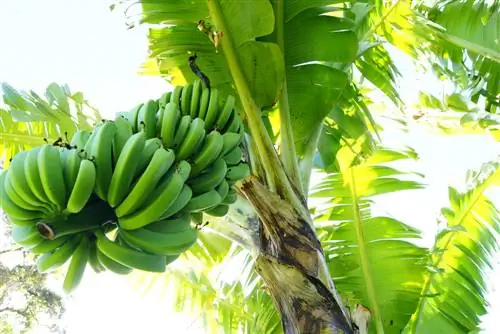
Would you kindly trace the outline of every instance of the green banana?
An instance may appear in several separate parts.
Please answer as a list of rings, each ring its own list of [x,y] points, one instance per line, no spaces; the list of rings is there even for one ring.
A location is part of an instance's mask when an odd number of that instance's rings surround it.
[[[199,146],[202,142],[205,136],[205,125],[204,121],[200,118],[195,118],[191,123],[188,131],[185,137],[180,146],[176,151],[176,161],[183,160],[188,158],[194,154]]]
[[[106,270],[107,269],[103,265],[99,260],[98,255],[98,250],[96,244],[95,239],[96,238],[92,239],[90,245],[88,262],[95,273],[100,273]],[[129,270],[128,271],[130,273],[131,269],[127,267],[124,267]]]
[[[74,187],[80,167],[81,161],[82,160],[80,151],[76,149],[72,149],[70,150],[63,150],[61,153],[61,157],[63,165],[63,175],[65,182],[67,194],[70,195]]]
[[[203,212],[211,216],[218,217],[223,217],[228,213],[229,209],[229,205],[223,204],[221,204],[219,205]]]
[[[19,244],[26,247],[39,245],[43,241],[43,237],[38,233],[36,226],[24,227],[13,225],[12,228],[11,236],[14,241]]]
[[[71,237],[72,236],[67,236],[52,240],[43,239],[43,241],[34,247],[30,248],[30,252],[34,254],[38,254],[49,253],[61,246],[68,241]]]
[[[124,265],[119,262],[118,262],[107,256],[101,251],[97,248],[97,258],[100,264],[106,269],[116,274],[121,275],[126,275],[130,274],[133,270],[132,268]]]
[[[141,103],[129,111],[127,119],[131,126],[134,133],[139,131],[138,127],[137,126],[139,113],[143,106],[143,103]]]
[[[240,132],[241,125],[242,125],[240,116],[239,115],[235,110],[231,115],[228,122],[227,123],[226,127],[223,132],[227,133],[228,132],[233,132],[235,133]]]
[[[132,213],[136,210],[140,208],[143,203],[147,201],[148,197],[145,195],[155,188],[162,177],[169,169],[172,165],[176,154],[171,150],[166,150],[163,148],[158,148],[145,171],[141,176],[123,201],[115,208],[115,214],[120,218]]]
[[[165,233],[180,232],[185,230],[191,227],[191,218],[189,214],[185,214],[175,218],[162,219],[153,223],[149,224],[143,227],[151,231],[161,233]]]
[[[226,196],[227,196],[230,188],[228,183],[226,180],[222,180],[216,188],[215,188],[223,200]]]
[[[153,272],[165,272],[166,260],[164,256],[161,256],[143,253],[120,245],[108,239],[102,231],[97,231],[95,234],[97,238],[97,247],[103,254],[122,265],[141,270]]]
[[[223,159],[219,158],[213,163],[208,171],[188,180],[188,183],[192,189],[194,194],[198,194],[203,193],[215,188],[224,178],[228,169],[226,163]]]
[[[219,116],[221,109],[220,111],[219,104],[219,91],[216,89],[212,89],[210,93],[210,100],[206,114],[205,118],[205,123],[207,130],[212,129],[216,122]]]
[[[222,135],[223,139],[223,143],[222,156],[224,156],[231,152],[232,150],[240,144],[243,138],[242,134],[231,132],[227,132]]]
[[[82,130],[77,130],[73,135],[71,139],[70,144],[75,149],[76,149],[80,150],[84,148],[86,143],[90,137],[91,136],[91,132],[90,131]]]
[[[115,139],[114,137],[112,149],[113,155],[113,161],[116,165],[116,163],[120,155],[123,148],[128,140],[133,134],[133,129],[130,123],[123,117],[119,116],[114,121],[116,128]]]
[[[162,216],[160,219],[165,219],[170,217],[181,211],[190,200],[192,197],[192,192],[191,188],[187,185],[184,185],[181,192],[177,198]]]
[[[202,92],[200,102],[200,108],[198,112],[198,117],[204,119],[207,112],[207,109],[209,105],[210,99],[210,89],[209,89],[205,87]]]
[[[172,255],[179,254],[187,250],[196,242],[198,234],[198,230],[193,228],[189,228],[179,232],[163,233],[155,232],[144,228],[140,228],[132,231],[120,230],[120,235],[131,244],[153,254],[166,255]]]
[[[172,148],[174,144],[174,138],[177,127],[181,117],[181,115],[177,104],[171,102],[166,105],[163,115],[161,125],[161,139],[163,144],[165,148]]]
[[[51,204],[49,199],[45,193],[40,177],[37,160],[40,149],[40,147],[37,147],[29,151],[24,163],[24,172],[27,184],[30,189],[40,202],[50,206],[55,211],[55,206]]]
[[[108,193],[107,201],[111,207],[116,207],[126,197],[134,177],[139,160],[137,158],[143,151],[145,146],[146,136],[145,132],[141,131],[129,137],[129,138],[125,144],[119,157],[112,175]]]
[[[193,84],[186,84],[183,89],[181,95],[180,110],[182,115],[190,115],[190,107],[192,94],[193,88]]]
[[[37,224],[40,218],[28,219],[24,219],[14,218],[10,216],[7,213],[8,222],[9,222],[13,225],[19,226],[22,227],[29,227]]]
[[[236,181],[243,179],[250,175],[250,169],[247,163],[240,163],[240,164],[233,166],[229,167],[227,171],[226,178],[227,180]]]
[[[158,101],[159,107],[159,108],[163,108],[169,103],[171,98],[172,92],[167,92],[163,94]]]
[[[48,198],[56,205],[58,209],[62,209],[66,207],[67,194],[66,190],[66,186],[64,181],[62,164],[61,163],[60,152],[58,148],[47,144],[42,146],[38,154],[37,161],[41,180],[43,188]]]
[[[107,121],[95,130],[96,134],[89,150],[90,156],[94,157],[94,161],[96,166],[96,181],[95,192],[102,200],[106,200],[112,175],[112,144],[116,130],[115,123]]]
[[[69,259],[76,249],[80,241],[81,236],[74,236],[61,246],[49,253],[45,253],[38,257],[36,262],[37,266],[39,272],[44,273],[58,268],[66,263]]]
[[[214,130],[209,133],[206,137],[203,145],[199,153],[194,157],[191,172],[191,176],[195,176],[199,174],[212,163],[218,158],[222,151],[223,147],[223,137],[218,131]]]
[[[242,152],[241,148],[237,146],[232,150],[230,152],[223,156],[223,158],[226,162],[228,166],[231,166],[236,165],[240,163],[242,159]]]
[[[201,97],[202,93],[202,85],[200,80],[196,80],[193,82],[193,86],[190,105],[190,116],[195,119],[198,115],[198,111]]]
[[[38,219],[42,217],[42,213],[38,211],[32,211],[26,210],[20,207],[13,202],[7,195],[5,191],[5,180],[8,175],[8,171],[3,170],[0,176],[0,205],[2,209],[8,216],[12,220],[19,220],[20,224],[16,224],[21,226],[32,225],[27,222]]]
[[[181,103],[181,96],[183,88],[183,86],[175,86],[173,91],[171,95],[170,102],[176,103],[178,105],[182,104]]]
[[[183,160],[177,163],[176,168],[181,176],[183,180],[183,182],[186,182],[188,179],[191,172],[191,165],[185,160]]]
[[[68,200],[67,205],[67,211],[71,213],[75,213],[80,212],[87,203],[92,195],[96,180],[96,169],[94,163],[91,161],[85,159],[81,161],[79,169],[74,186]]]
[[[183,212],[196,212],[203,211],[221,204],[222,200],[218,192],[214,189],[199,195],[192,198],[188,204],[184,207]]]
[[[188,115],[184,115],[186,116],[182,116],[177,127],[175,131],[173,149],[177,149],[184,140],[185,137],[189,129],[192,120],[190,116]]]
[[[172,168],[163,178],[149,196],[141,209],[129,215],[119,217],[118,221],[121,228],[129,230],[137,229],[159,219],[175,201],[181,192],[184,184],[183,178],[180,173],[176,168]]]
[[[140,155],[139,161],[135,173],[134,178],[138,177],[143,174],[145,170],[150,162],[157,149],[163,147],[161,139],[157,138],[151,138],[146,140],[145,144],[144,149]]]
[[[216,128],[222,130],[226,125],[234,109],[235,105],[235,97],[232,95],[228,95],[226,99],[225,103],[216,121]]]
[[[34,194],[29,186],[24,169],[25,161],[28,156],[28,151],[21,151],[14,156],[8,169],[8,176],[17,194],[26,202],[34,206],[40,206],[42,203],[35,194]],[[55,146],[47,145],[57,152],[59,151]],[[57,161],[59,168],[52,172],[56,172],[60,169],[60,165],[59,161]],[[60,176],[55,176],[53,180],[57,180]]]
[[[138,131],[146,131],[147,138],[151,138],[156,137],[156,115],[158,111],[158,102],[154,100],[148,100],[141,108],[137,120],[137,127]]]
[[[32,205],[24,200],[17,192],[11,182],[10,174],[7,174],[4,181],[4,189],[6,193],[7,197],[9,197],[12,201],[14,203],[19,207],[26,210],[33,211],[39,211],[41,216],[44,216],[46,212],[50,212],[50,207],[44,207],[42,203],[36,205]]]
[[[68,294],[75,290],[80,283],[83,277],[89,257],[90,249],[90,242],[87,237],[83,237],[73,254],[68,268],[65,277],[63,284],[63,290]]]
[[[203,212],[201,211],[199,212],[192,212],[189,214],[190,218],[195,225],[198,226],[203,224]]]
[[[235,203],[237,199],[237,194],[235,190],[231,188],[230,188],[228,192],[228,193],[224,199],[223,198],[222,204],[226,204],[229,205]]]

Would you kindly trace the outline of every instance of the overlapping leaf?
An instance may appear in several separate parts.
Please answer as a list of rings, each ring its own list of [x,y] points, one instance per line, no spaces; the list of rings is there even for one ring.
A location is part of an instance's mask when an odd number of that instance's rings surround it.
[[[375,152],[373,156],[364,163],[355,167],[344,167],[341,173],[330,173],[316,188],[311,197],[327,199],[319,208],[319,213],[317,218],[318,230],[328,261],[330,272],[338,290],[351,305],[359,303],[369,308],[372,315],[372,322],[370,332],[400,333],[415,310],[418,300],[428,255],[427,250],[417,246],[410,241],[420,239],[421,235],[419,231],[393,218],[382,216],[372,216],[371,211],[372,197],[386,193],[422,188],[421,184],[409,177],[414,174],[399,171],[382,163],[413,157],[413,152],[398,152],[384,149]]]
[[[33,91],[27,92],[19,92],[6,83],[2,83],[2,96],[6,108],[0,108],[0,156],[4,158],[4,167],[7,167],[9,159],[18,152],[36,146],[44,144],[46,140],[52,143],[59,137],[70,139],[73,133],[78,129],[89,129],[101,118],[97,110],[91,107],[83,97],[82,93],[78,92],[73,94],[66,85],[62,86],[53,83],[47,87],[44,99]]]
[[[417,310],[413,316],[412,320],[407,329],[408,333],[420,333],[431,332],[436,329],[448,333],[467,333],[479,331],[480,316],[486,313],[485,297],[488,290],[486,272],[488,267],[492,267],[495,253],[499,251],[500,211],[488,198],[485,194],[485,190],[494,183],[498,184],[500,180],[500,164],[492,163],[484,166],[482,172],[472,174],[473,178],[470,189],[462,193],[453,188],[449,188],[450,207],[441,209],[446,226],[438,233],[432,253],[432,266],[426,276]]]

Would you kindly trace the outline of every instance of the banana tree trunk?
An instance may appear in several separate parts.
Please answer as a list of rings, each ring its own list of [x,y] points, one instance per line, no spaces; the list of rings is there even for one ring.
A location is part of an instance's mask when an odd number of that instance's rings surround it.
[[[263,279],[266,288],[272,297],[281,316],[284,333],[288,334],[303,333],[355,333],[352,324],[326,268],[324,254],[315,233],[308,222],[301,218],[290,204],[282,199],[276,194],[271,192],[254,177],[250,177],[241,184],[239,190],[252,206],[258,217],[246,217],[246,226],[242,226],[240,230],[232,222],[222,227],[223,233],[242,243],[255,254],[255,263],[256,269]]]

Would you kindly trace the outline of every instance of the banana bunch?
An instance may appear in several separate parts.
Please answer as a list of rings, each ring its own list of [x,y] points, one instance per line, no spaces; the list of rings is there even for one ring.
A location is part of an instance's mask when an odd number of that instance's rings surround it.
[[[167,265],[197,242],[198,230],[192,223],[201,220],[203,214],[221,217],[227,214],[230,205],[236,201],[237,195],[232,185],[250,174],[249,166],[243,161],[241,144],[244,137],[243,124],[235,109],[235,97],[229,96],[223,101],[217,89],[207,90],[198,80],[183,87],[179,86],[155,100],[150,100],[117,117],[112,121],[103,121],[91,131],[77,131],[66,146],[46,145],[18,153],[13,159],[9,169],[0,174],[0,191],[1,207],[13,223],[12,238],[38,256],[37,263],[41,272],[53,270],[69,262],[64,285],[67,292],[74,290],[80,282],[88,263],[96,273],[106,270],[119,274],[128,274],[134,269],[163,273]]]

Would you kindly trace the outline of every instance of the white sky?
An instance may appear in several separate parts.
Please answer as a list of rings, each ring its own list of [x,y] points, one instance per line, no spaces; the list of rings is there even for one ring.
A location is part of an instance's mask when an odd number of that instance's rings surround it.
[[[110,13],[106,0],[0,0],[0,82],[7,82],[19,89],[32,89],[40,93],[50,82],[67,83],[73,92],[82,91],[87,99],[102,112],[105,117],[112,118],[115,112],[127,110],[145,99],[157,97],[169,87],[161,78],[137,76],[137,71],[147,52],[146,31],[142,29],[127,30],[121,13]],[[425,190],[389,196],[381,204],[383,208],[395,217],[419,227],[425,232],[427,238],[433,238],[435,231],[435,217],[440,207],[447,204],[447,185],[461,185],[467,168],[477,168],[481,163],[495,158],[500,152],[500,146],[488,138],[476,136],[447,137],[430,135],[421,129],[416,129],[406,136],[396,132],[386,132],[384,136],[391,145],[402,142],[415,148],[422,158],[410,168],[426,175],[425,182],[430,186]],[[68,334],[121,332],[126,334],[139,332],[151,334],[165,332],[166,328],[177,333],[196,333],[193,327],[189,328],[191,320],[171,311],[168,299],[157,289],[145,295],[133,289],[128,279],[110,274],[95,275],[88,270],[81,286],[69,302],[65,320],[68,325]],[[404,95],[406,99],[415,97],[415,86],[418,82],[409,80]],[[497,287],[495,294],[489,298],[495,311],[500,309],[500,292]],[[498,321],[490,314],[485,325],[492,334]],[[497,265],[496,278],[492,281],[500,282],[500,272]],[[431,82],[422,78],[422,85],[428,88]]]

